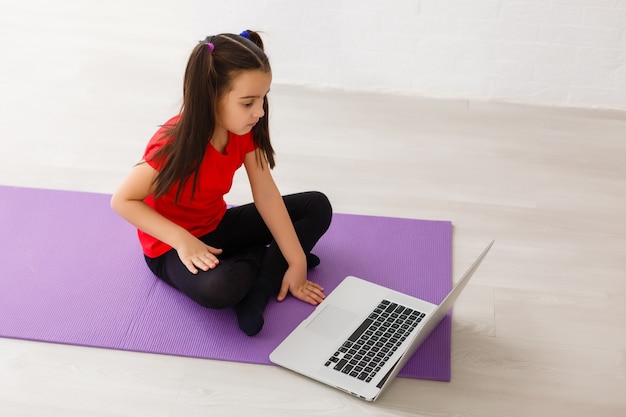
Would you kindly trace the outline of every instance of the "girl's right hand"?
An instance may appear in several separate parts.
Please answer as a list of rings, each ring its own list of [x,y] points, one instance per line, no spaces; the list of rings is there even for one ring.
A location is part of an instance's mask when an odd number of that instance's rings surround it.
[[[205,244],[182,227],[160,215],[145,203],[145,198],[154,192],[155,183],[158,173],[152,166],[143,160],[134,167],[114,194],[111,200],[111,205],[114,210],[128,221],[139,229],[176,249],[179,257],[188,270],[194,274],[198,274],[198,268],[205,271],[216,267],[219,262],[216,256],[222,253],[221,249],[214,248]]]
[[[181,245],[181,246],[176,249],[180,259],[190,272],[194,274],[198,274],[198,268],[204,271],[215,268],[219,263],[219,259],[215,256],[222,253],[222,249],[215,248],[204,243],[198,239],[192,236]]]

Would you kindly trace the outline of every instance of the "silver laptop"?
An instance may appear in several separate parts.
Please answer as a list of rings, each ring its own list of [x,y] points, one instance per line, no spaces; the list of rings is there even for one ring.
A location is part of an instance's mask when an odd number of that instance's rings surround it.
[[[433,304],[352,276],[346,277],[326,298],[270,355],[270,360],[274,363],[368,401],[375,401],[386,388],[421,344],[448,312],[494,243],[492,240],[481,254],[439,305]]]

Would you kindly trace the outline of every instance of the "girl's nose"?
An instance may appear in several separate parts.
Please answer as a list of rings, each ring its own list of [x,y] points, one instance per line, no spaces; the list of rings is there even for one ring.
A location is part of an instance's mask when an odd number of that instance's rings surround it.
[[[265,114],[262,103],[258,106],[255,106],[255,110],[254,115],[255,117],[262,118]]]

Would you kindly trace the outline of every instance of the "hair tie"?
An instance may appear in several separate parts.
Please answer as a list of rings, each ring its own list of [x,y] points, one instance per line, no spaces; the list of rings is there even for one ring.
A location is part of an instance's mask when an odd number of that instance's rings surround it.
[[[210,50],[211,53],[213,53],[214,49],[215,48],[213,43],[209,42],[206,43],[206,44]]]
[[[245,30],[241,32],[240,35],[241,36],[245,38],[250,40],[250,35],[248,31],[249,30]]]

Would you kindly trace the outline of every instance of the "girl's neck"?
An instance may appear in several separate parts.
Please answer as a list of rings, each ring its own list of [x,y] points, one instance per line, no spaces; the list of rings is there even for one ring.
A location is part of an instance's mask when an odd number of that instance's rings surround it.
[[[224,154],[227,146],[229,142],[229,135],[227,130],[217,128],[209,142],[213,147],[215,149],[220,153]]]

